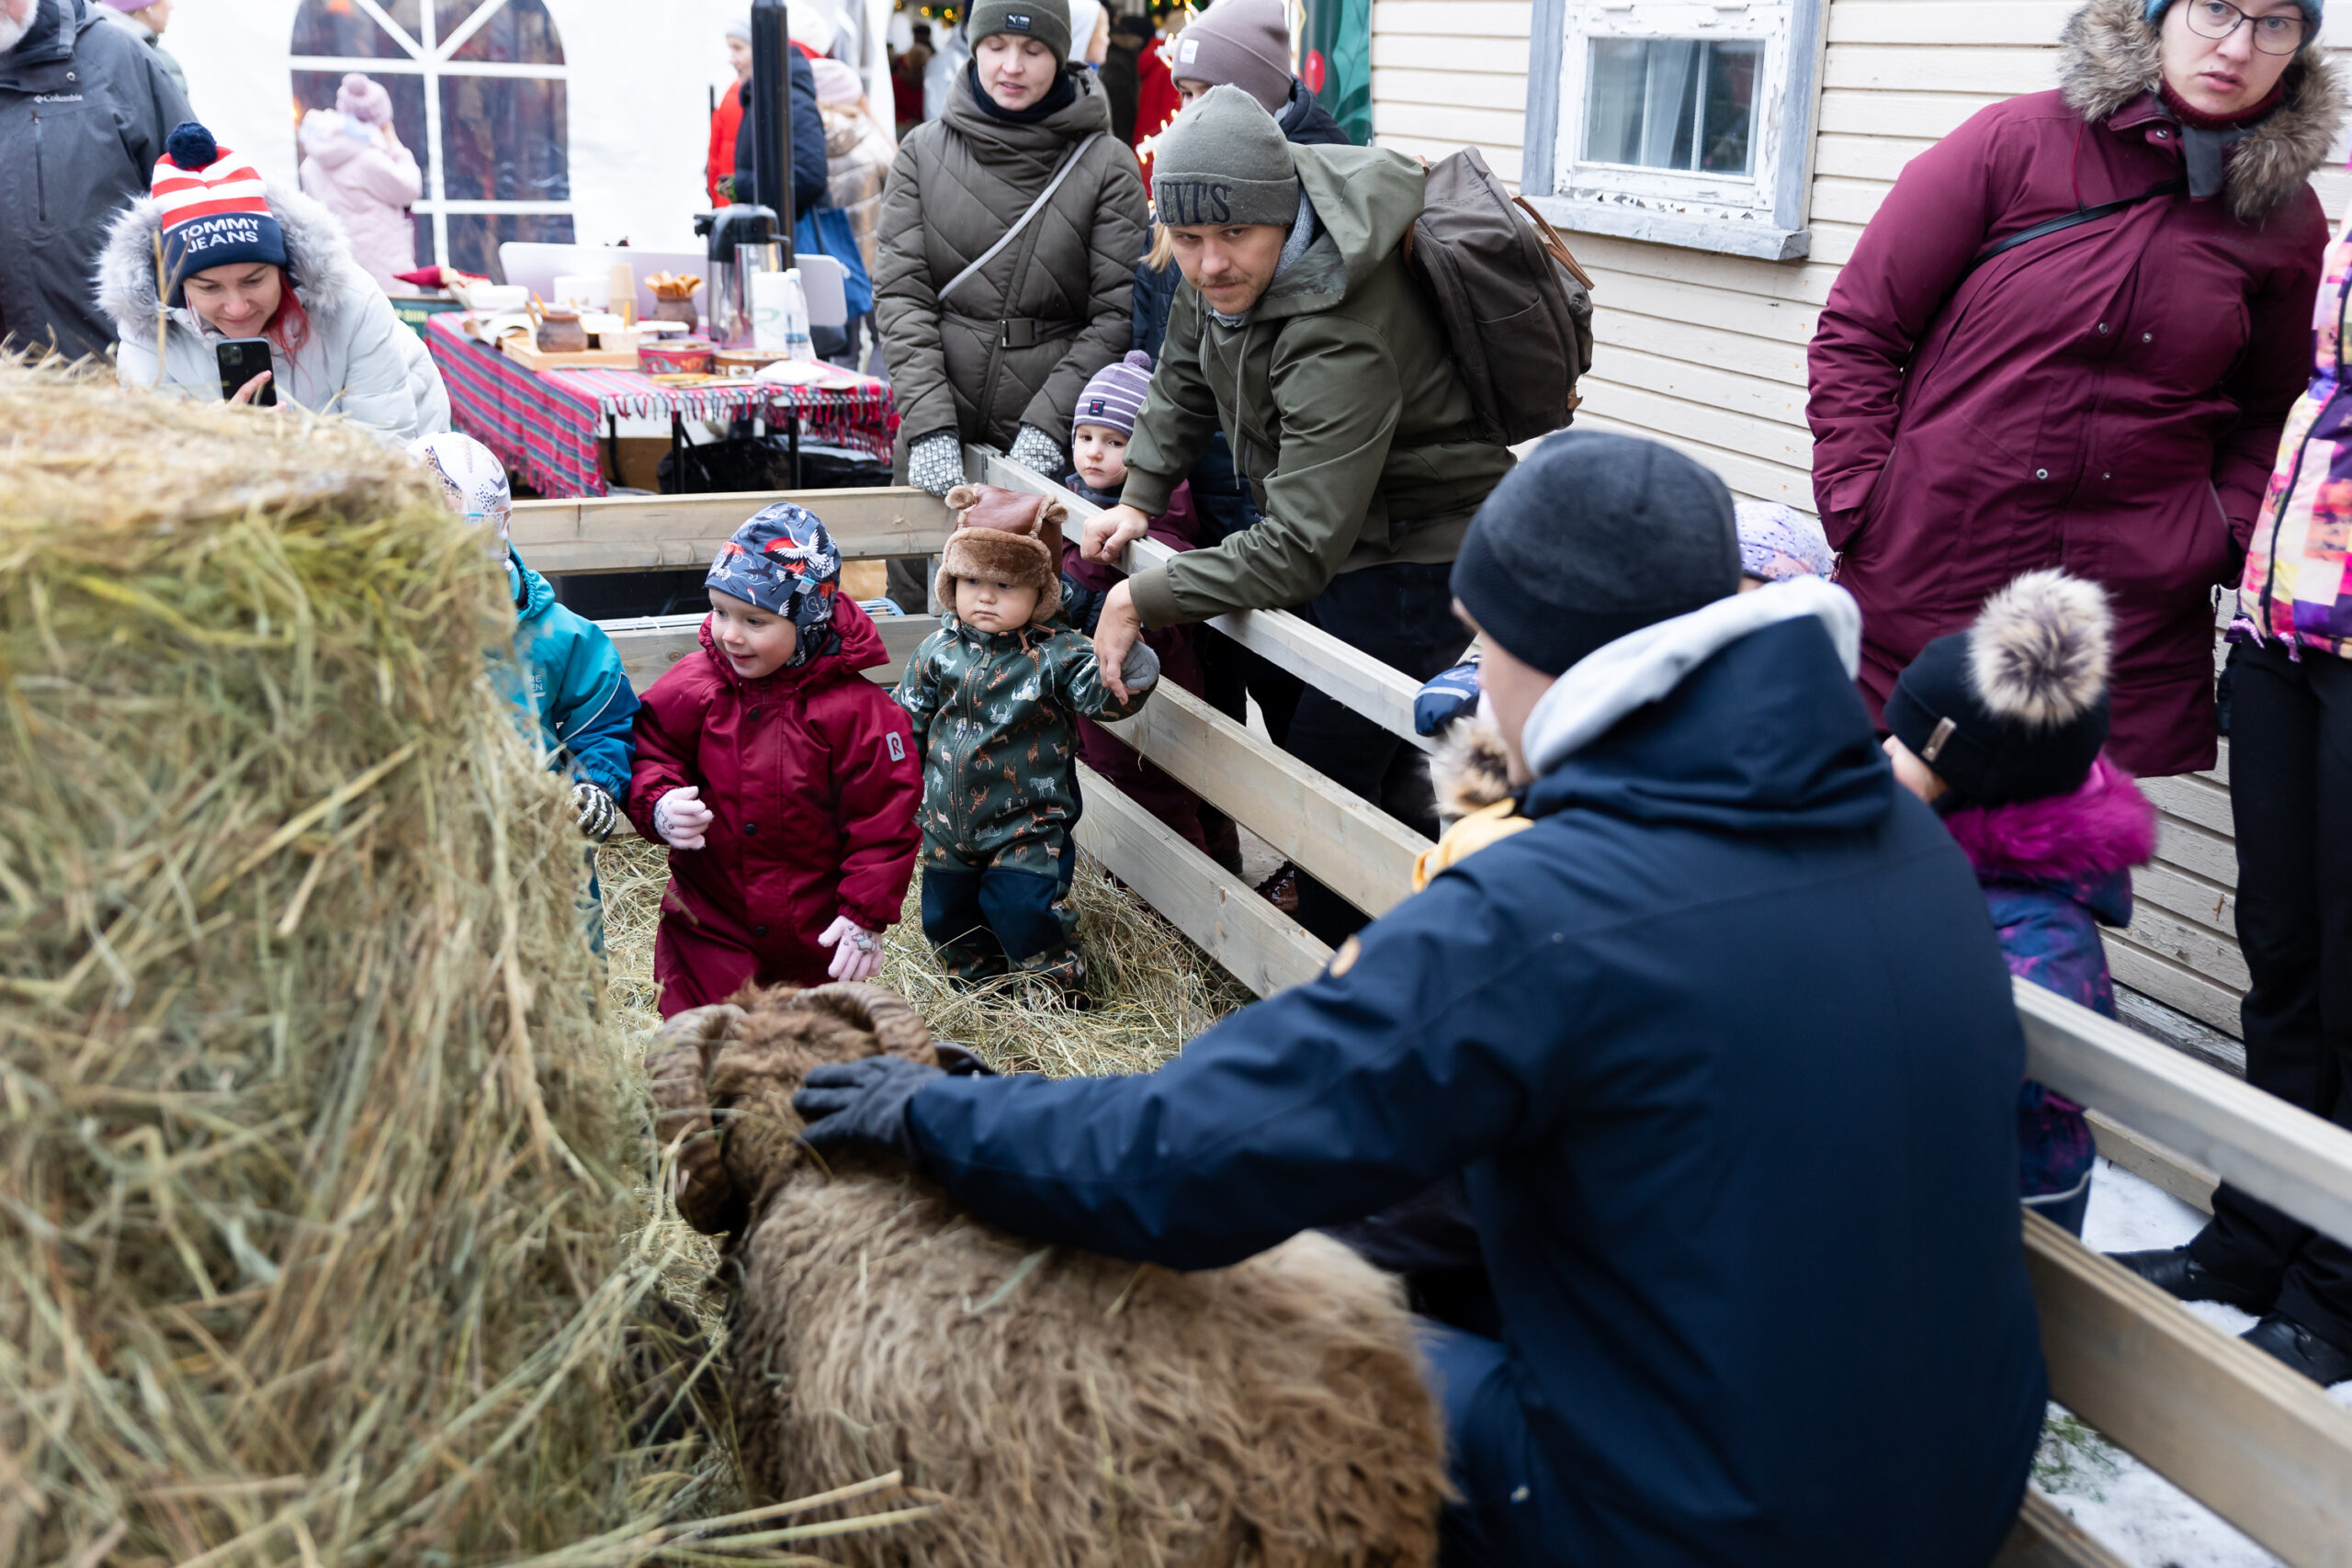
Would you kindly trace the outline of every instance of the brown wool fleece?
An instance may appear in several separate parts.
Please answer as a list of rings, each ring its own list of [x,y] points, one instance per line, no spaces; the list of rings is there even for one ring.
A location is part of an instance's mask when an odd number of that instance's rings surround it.
[[[819,1158],[803,1145],[791,1098],[812,1066],[887,1053],[934,1066],[930,1032],[905,1002],[876,987],[742,992],[741,1007],[673,1019],[651,1066],[665,1093],[656,1135],[692,1149],[723,1128],[723,1154],[693,1166],[687,1185],[716,1180],[724,1191],[682,1190],[681,1213],[724,1217],[741,1226],[728,1238],[732,1411],[745,1483],[760,1501],[807,1495],[899,1468],[909,1486],[953,1499],[938,1515],[892,1529],[841,1537],[831,1550],[860,1568],[1013,1563],[1040,1568],[1258,1561],[1329,1568],[1430,1568],[1445,1484],[1441,1435],[1397,1285],[1336,1242],[1311,1231],[1232,1268],[1181,1272],[1023,1240],[961,1214],[937,1185],[892,1160],[849,1149]],[[865,1513],[903,1506],[888,1498],[856,1506]]]

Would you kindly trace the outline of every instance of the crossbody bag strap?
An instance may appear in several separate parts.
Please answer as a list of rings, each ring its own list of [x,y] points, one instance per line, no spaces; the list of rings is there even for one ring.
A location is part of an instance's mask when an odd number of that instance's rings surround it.
[[[1974,257],[1962,276],[1965,277],[1986,262],[2012,249],[2084,223],[2110,216],[2152,199],[2183,193],[2188,189],[2186,179],[2174,179],[2139,194],[2076,210],[2039,223],[1986,247]]]
[[[949,294],[978,272],[1010,244],[1045,207],[1089,148],[1105,133],[1098,132],[1090,134],[1073,148],[1035,198],[994,243],[937,290],[935,298],[944,303]]]

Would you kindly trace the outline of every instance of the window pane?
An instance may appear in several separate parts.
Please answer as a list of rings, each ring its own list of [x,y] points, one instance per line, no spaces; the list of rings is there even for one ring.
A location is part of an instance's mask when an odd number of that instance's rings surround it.
[[[289,47],[291,54],[379,58],[410,58],[399,43],[352,0],[304,0],[296,16]],[[419,27],[419,0],[382,0],[382,10],[414,38]]]
[[[565,62],[559,34],[541,0],[508,0],[450,57],[458,61],[559,64]],[[444,25],[454,31],[475,8],[470,0],[438,0],[445,9],[456,13],[457,20]]]
[[[455,200],[569,200],[566,92],[564,82],[524,78],[446,76],[440,78],[445,198]]]
[[[567,215],[489,214],[450,214],[447,220],[450,254],[445,260],[447,265],[503,282],[505,276],[498,262],[498,245],[506,241],[571,243],[575,242],[574,220]]]
[[[370,76],[385,87],[391,100],[393,130],[401,141],[415,157],[427,180],[426,190],[431,190],[424,119],[424,79],[421,75],[387,72]],[[291,73],[298,129],[300,117],[314,108],[334,108],[343,75],[340,72],[296,70]]]
[[[1754,95],[1762,41],[1602,38],[1591,39],[1584,160],[1589,162],[1712,173],[1746,174],[1750,169]]]

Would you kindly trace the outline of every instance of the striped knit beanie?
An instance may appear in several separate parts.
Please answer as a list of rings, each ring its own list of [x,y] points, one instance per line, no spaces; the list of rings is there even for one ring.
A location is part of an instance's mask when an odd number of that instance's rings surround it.
[[[288,256],[279,223],[270,210],[264,182],[251,164],[219,147],[205,126],[191,120],[175,126],[166,142],[167,152],[153,171],[152,194],[158,207],[170,305],[184,304],[184,279],[215,266],[258,262],[287,267]]]
[[[1078,400],[1073,420],[1073,438],[1078,426],[1093,425],[1113,429],[1131,437],[1147,393],[1153,367],[1152,355],[1136,349],[1126,354],[1121,361],[1104,367],[1087,383]]]

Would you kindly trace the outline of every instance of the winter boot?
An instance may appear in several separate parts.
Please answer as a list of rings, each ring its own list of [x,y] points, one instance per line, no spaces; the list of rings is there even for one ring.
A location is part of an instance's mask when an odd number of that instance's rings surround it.
[[[2352,1379],[2352,1352],[2325,1339],[2282,1313],[2270,1312],[2241,1338],[2325,1388]]]
[[[2109,1254],[2111,1260],[2183,1302],[2217,1302],[2257,1314],[2267,1311],[2271,1303],[2223,1279],[2193,1259],[2186,1247]]]

